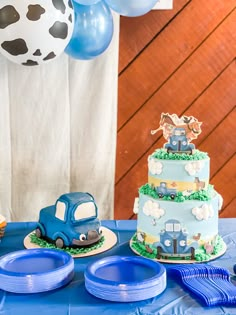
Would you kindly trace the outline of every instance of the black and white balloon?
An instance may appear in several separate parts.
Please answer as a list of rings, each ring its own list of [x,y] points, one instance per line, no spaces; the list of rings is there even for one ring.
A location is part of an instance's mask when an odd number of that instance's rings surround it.
[[[0,53],[13,62],[28,66],[43,64],[52,60],[59,56],[64,50],[71,38],[74,26],[74,10],[71,0],[1,0],[0,5]]]

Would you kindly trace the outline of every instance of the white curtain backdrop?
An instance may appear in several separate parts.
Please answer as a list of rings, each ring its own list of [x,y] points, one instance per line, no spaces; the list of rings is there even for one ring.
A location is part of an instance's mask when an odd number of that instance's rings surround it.
[[[99,218],[113,219],[114,180],[117,118],[118,43],[119,33],[119,16],[114,14],[114,34],[112,42],[106,51],[98,57],[89,61],[74,60],[64,54],[54,61],[37,67],[28,67],[15,64],[0,55],[0,214],[4,215],[8,221],[36,221],[41,208],[55,203],[56,199],[63,193],[74,191],[87,191],[94,195],[99,209]]]

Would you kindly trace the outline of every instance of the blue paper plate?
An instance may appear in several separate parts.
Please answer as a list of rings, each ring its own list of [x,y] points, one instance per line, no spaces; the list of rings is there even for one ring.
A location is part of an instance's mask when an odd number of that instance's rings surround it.
[[[99,298],[112,301],[127,302],[144,300],[161,294],[166,289],[166,271],[163,265],[157,262],[142,257],[130,256],[112,256],[110,257],[104,258],[88,265],[85,271],[85,286],[88,292]]]
[[[11,292],[18,293],[33,293],[46,291],[54,289],[66,284],[73,278],[74,272],[74,262],[72,257],[68,254],[62,251],[51,249],[32,249],[28,250],[22,250],[10,253],[0,258],[0,289]]]

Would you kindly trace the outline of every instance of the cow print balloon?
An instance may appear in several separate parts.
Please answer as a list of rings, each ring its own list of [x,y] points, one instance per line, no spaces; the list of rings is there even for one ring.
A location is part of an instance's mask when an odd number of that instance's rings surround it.
[[[74,26],[74,12],[71,0],[0,0],[0,52],[10,60],[16,63],[28,66],[38,65],[53,60],[61,54],[69,42],[71,38]]]

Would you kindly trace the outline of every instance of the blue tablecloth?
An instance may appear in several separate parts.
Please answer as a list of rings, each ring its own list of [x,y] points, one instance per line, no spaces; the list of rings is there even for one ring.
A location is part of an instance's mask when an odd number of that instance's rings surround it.
[[[116,246],[106,252],[98,255],[85,258],[75,258],[75,276],[72,282],[68,285],[62,288],[56,290],[38,294],[15,294],[6,292],[0,290],[0,315],[38,315],[72,315],[113,314],[117,315],[121,314],[130,315],[149,315],[153,314],[160,315],[203,315],[236,314],[236,307],[203,307],[200,302],[195,299],[182,287],[172,279],[168,277],[166,290],[158,297],[139,302],[131,303],[118,303],[101,300],[89,294],[86,290],[84,284],[84,271],[88,262],[94,261],[101,258],[112,255],[135,255],[131,250],[129,246],[129,241],[133,234],[136,228],[136,221],[102,221],[102,225],[107,227],[116,233],[118,238],[118,242]],[[227,251],[222,257],[212,262],[213,265],[226,267],[233,273],[233,266],[236,262],[236,219],[219,219],[219,232],[223,237],[227,245]],[[0,255],[14,251],[24,249],[23,240],[28,233],[34,230],[36,223],[8,223],[5,235],[0,245]]]

